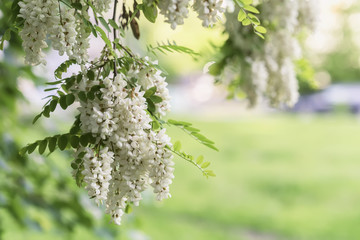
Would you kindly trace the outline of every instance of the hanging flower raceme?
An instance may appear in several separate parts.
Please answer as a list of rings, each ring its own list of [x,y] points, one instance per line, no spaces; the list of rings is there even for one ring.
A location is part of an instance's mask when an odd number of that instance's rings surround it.
[[[39,0],[24,0],[19,2],[20,10],[18,17],[24,19],[24,26],[19,34],[23,41],[22,45],[25,51],[25,63],[31,65],[46,64],[45,56],[42,50],[48,47],[46,40],[47,35],[52,44],[53,49],[58,51],[60,55],[67,54],[70,59],[74,59],[79,63],[84,63],[87,59],[87,50],[89,46],[88,39],[89,35],[83,22],[77,14],[75,9],[69,9],[67,6],[61,5],[60,1],[54,0],[49,0],[45,1]]]
[[[170,23],[172,29],[175,29],[177,25],[181,25],[184,24],[184,18],[188,18],[189,9],[188,11],[189,4],[189,0],[161,0],[163,1],[159,1],[159,5],[160,13],[164,15],[165,19],[166,22]]]
[[[190,0],[163,0],[159,2],[158,6],[160,10],[160,13],[164,15],[165,21],[171,24],[171,28],[174,29],[179,25],[184,24],[184,19],[188,17],[189,10]],[[193,8],[198,14],[198,18],[202,21],[202,25],[205,27],[213,26],[221,16],[224,11],[223,0],[195,0],[193,4]]]
[[[44,62],[44,55],[41,50],[47,47],[47,45],[45,41],[48,27],[48,23],[56,20],[58,13],[57,1],[55,0],[44,1],[40,0],[32,1],[34,0],[25,0],[20,2],[19,1],[20,11],[18,17],[25,19],[24,26],[20,34],[23,41],[22,45],[26,54],[25,61],[26,64],[36,65]]]
[[[213,26],[213,24],[217,22],[217,19],[221,17],[221,15],[224,11],[225,10],[223,6],[223,0],[195,0],[194,5],[194,9],[198,14],[198,18],[202,20],[202,25],[205,27]]]
[[[110,4],[111,4],[113,0],[91,0],[92,3],[95,9],[100,13],[107,12],[110,8]]]
[[[270,104],[274,106],[285,104],[292,107],[297,101],[299,96],[299,91],[295,62],[302,57],[302,50],[298,41],[298,33],[305,28],[313,28],[315,17],[311,14],[315,14],[315,11],[306,11],[313,6],[315,1],[310,1],[296,0],[292,1],[284,0],[263,1],[259,8],[261,10],[260,19],[267,19],[268,31],[264,40],[255,35],[249,28],[242,26],[235,20],[241,16],[237,13],[227,13],[226,30],[229,34],[229,38],[223,48],[227,55],[221,60],[222,67],[233,71],[232,78],[235,79],[230,85],[237,85],[237,89],[232,87],[232,91],[239,91],[240,89],[245,92],[251,106],[257,105],[265,100],[269,100]]]
[[[164,129],[153,130],[151,114],[147,111],[152,111],[155,115],[159,114],[164,115],[170,108],[168,92],[166,87],[165,78],[161,76],[161,71],[153,67],[145,59],[143,64],[133,64],[129,66],[129,72],[125,73],[120,72],[114,77],[99,78],[95,80],[91,80],[84,76],[79,84],[74,85],[71,91],[76,95],[80,104],[79,129],[83,134],[90,134],[93,139],[93,145],[78,147],[73,164],[74,168],[74,176],[77,180],[81,176],[90,197],[95,199],[98,204],[103,203],[106,207],[106,212],[111,215],[115,223],[119,224],[127,204],[138,205],[141,198],[141,192],[152,186],[159,201],[170,196],[169,187],[174,177],[172,155],[169,149],[172,145]],[[87,92],[97,88],[95,95],[100,96],[91,101],[81,101],[81,92]],[[154,102],[154,109],[149,108],[149,98]],[[99,71],[94,73],[99,76]]]

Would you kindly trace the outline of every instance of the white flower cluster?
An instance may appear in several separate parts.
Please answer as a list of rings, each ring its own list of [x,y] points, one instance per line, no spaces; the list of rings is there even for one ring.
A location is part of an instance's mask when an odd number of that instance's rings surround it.
[[[90,48],[89,39],[90,32],[86,31],[86,27],[85,27],[83,22],[81,19],[77,19],[76,22],[76,29],[75,29],[77,34],[76,37],[76,44],[74,48],[73,49],[73,54],[71,57],[77,61],[79,63],[87,62],[89,58],[88,53],[88,49]]]
[[[223,6],[223,0],[195,0],[194,5],[194,9],[198,14],[198,18],[202,20],[202,24],[204,27],[208,27],[213,25],[225,10]]]
[[[81,148],[77,151],[86,152],[83,158],[84,164],[84,168],[83,173],[84,177],[84,181],[86,184],[85,188],[88,192],[88,196],[94,196],[95,200],[98,204],[107,199],[107,195],[109,190],[109,182],[112,178],[111,173],[111,169],[112,171],[111,165],[114,160],[114,153],[108,150],[108,147],[104,147],[106,148],[101,149],[99,153],[95,154],[94,150],[90,148]]]
[[[49,38],[52,42],[53,49],[58,51],[61,56],[65,53],[69,56],[73,56],[73,47],[76,43],[76,38],[75,21],[76,23],[75,14],[75,9],[69,9],[71,10],[61,12],[61,18],[60,15],[56,15],[52,18],[47,21],[48,28]]]
[[[101,84],[104,85],[100,90],[102,96],[91,101],[78,101],[82,104],[79,108],[80,113],[81,131],[85,133],[90,133],[98,138],[93,147],[79,147],[76,156],[85,151],[85,155],[82,159],[84,168],[82,172],[89,196],[99,203],[103,203],[106,207],[106,212],[111,215],[114,222],[119,225],[127,203],[137,206],[142,198],[141,193],[151,185],[158,200],[170,197],[169,186],[174,178],[173,169],[172,153],[166,148],[171,146],[170,138],[166,134],[164,129],[156,131],[152,129],[152,120],[147,110],[148,106],[143,94],[154,85],[157,89],[155,95],[162,98],[162,102],[155,104],[156,112],[163,115],[169,108],[169,98],[164,77],[160,76],[161,72],[148,65],[143,66],[132,66],[129,74],[118,73],[113,79],[108,77],[96,81],[84,80],[82,84],[75,87],[74,91],[88,91],[94,86]],[[134,78],[138,84],[136,87],[132,86]]]
[[[161,0],[158,5],[161,14],[165,15],[165,21],[171,24],[171,28],[175,29],[177,25],[181,25],[184,23],[184,19],[188,17],[189,10],[188,9],[190,4],[190,0]],[[193,8],[198,14],[198,18],[202,20],[202,24],[205,28],[213,25],[225,10],[223,4],[223,0],[195,0],[193,4]]]
[[[23,41],[22,45],[24,49],[26,54],[25,59],[25,63],[35,65],[40,63],[44,63],[44,54],[42,53],[42,49],[47,47],[46,41],[47,27],[47,23],[57,15],[54,9],[57,9],[56,2],[55,0],[46,1],[38,0],[26,0],[19,2],[20,10],[18,17],[25,19],[23,30],[19,33]]]
[[[312,7],[315,1],[295,0],[273,0],[271,1],[264,1],[260,17],[274,23],[275,29],[269,29],[264,42],[256,36],[249,38],[249,29],[234,24],[236,14],[227,14],[228,19],[226,24],[226,28],[229,33],[231,41],[234,47],[244,52],[252,52],[247,60],[250,71],[246,71],[243,65],[242,72],[242,76],[251,80],[245,90],[251,105],[255,105],[263,101],[264,97],[270,100],[271,104],[277,106],[284,103],[292,107],[297,101],[299,96],[298,89],[298,83],[295,70],[294,62],[301,57],[301,49],[297,37],[298,31],[304,27],[315,25],[309,21],[315,21],[315,17],[310,15],[316,13],[313,11],[306,12],[306,23],[303,12]],[[260,44],[253,44],[257,42]]]
[[[55,0],[49,0],[45,1],[41,0],[23,0],[19,2],[20,10],[18,17],[24,18],[24,26],[20,33],[23,43],[22,45],[26,54],[25,59],[25,64],[36,65],[41,63],[45,64],[43,49],[48,47],[46,40],[46,36],[49,35],[49,40],[51,40],[55,50],[58,50],[60,55],[67,54],[71,59],[75,59],[81,64],[83,60],[87,60],[88,36],[90,35],[85,33],[85,28],[80,20],[76,17],[74,9],[61,9],[59,1]]]
[[[107,12],[110,8],[110,3],[113,1],[109,0],[92,0],[92,3],[95,9],[97,9],[97,11],[101,13],[103,12]]]
[[[177,25],[182,25],[184,22],[184,18],[188,18],[189,9],[188,11],[189,4],[189,0],[161,0],[163,1],[159,1],[159,5],[158,6],[160,10],[160,13],[164,15],[165,17],[165,22],[167,22],[171,24],[171,29],[175,29]]]
[[[148,89],[156,86],[156,91],[155,95],[161,98],[163,100],[159,103],[155,103],[156,107],[156,112],[163,116],[167,115],[165,114],[170,111],[170,97],[169,92],[167,86],[166,78],[160,75],[163,73],[159,70],[154,68],[149,64],[156,65],[159,63],[156,61],[150,62],[148,58],[145,58],[147,62],[143,65],[135,65],[130,69],[128,73],[128,77],[133,78],[139,79],[139,83],[144,89]]]

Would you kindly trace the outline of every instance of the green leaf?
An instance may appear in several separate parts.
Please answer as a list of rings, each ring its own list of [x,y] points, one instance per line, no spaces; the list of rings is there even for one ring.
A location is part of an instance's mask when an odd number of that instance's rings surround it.
[[[149,98],[155,94],[157,90],[156,86],[152,87],[146,90],[145,94],[142,96],[145,98]]]
[[[245,5],[249,5],[253,3],[253,0],[241,0]]]
[[[201,154],[197,159],[196,162],[199,166],[202,162],[203,162],[204,158]]]
[[[115,21],[111,19],[108,20],[110,25],[115,29],[119,29],[119,27]]]
[[[94,71],[90,70],[87,72],[87,76],[89,80],[94,80],[95,79],[95,75]]]
[[[183,128],[190,132],[200,132],[200,130],[196,128],[188,126],[186,126]]]
[[[76,9],[78,10],[82,10],[82,6],[80,2],[74,2],[76,3],[72,3],[71,6]]]
[[[98,16],[98,18],[103,26],[105,27],[108,32],[111,32],[111,30],[108,24],[104,18],[100,16],[99,18]]]
[[[49,88],[44,90],[44,92],[53,91],[53,90],[57,90],[59,88],[54,87],[56,88]]]
[[[66,83],[65,86],[68,91],[74,84],[76,79],[76,78],[77,77],[73,76],[71,77],[66,79]]]
[[[245,26],[251,25],[251,23],[252,23],[250,19],[247,18],[242,21],[242,25]]]
[[[61,87],[66,94],[68,91],[67,87],[66,89],[66,84],[62,84]]]
[[[63,82],[63,80],[57,80],[59,81],[47,82],[45,83],[48,85],[55,85],[59,84]]]
[[[254,15],[250,13],[249,12],[248,16],[253,24],[258,25],[260,25],[260,20]]]
[[[85,134],[81,136],[80,137],[79,141],[80,139],[80,144],[84,147],[86,147],[88,145],[89,141],[89,135],[87,134]]]
[[[21,148],[19,152],[19,155],[24,156],[26,153],[28,149],[28,146]]]
[[[86,152],[82,152],[78,154],[78,158],[83,158],[86,154]]]
[[[213,145],[213,144],[204,143],[202,144],[216,151],[218,151],[220,150]]]
[[[255,29],[257,32],[265,34],[267,32],[266,28],[265,28],[261,26],[256,26]]]
[[[95,138],[92,133],[87,133],[89,141],[89,143],[94,144],[95,144],[97,139],[96,140],[96,136]]]
[[[95,95],[93,91],[91,91],[87,93],[87,99],[94,100],[95,99]]]
[[[42,155],[46,149],[48,143],[47,139],[45,139],[41,141],[39,145],[39,149],[38,147],[39,154],[40,154]]]
[[[211,170],[206,170],[205,172],[207,176],[209,176],[216,177],[215,173]]]
[[[254,33],[263,39],[265,39],[264,35],[258,32],[256,32]]]
[[[60,97],[59,103],[61,107],[61,108],[65,110],[68,106],[67,105],[66,95],[64,95]]]
[[[79,144],[79,137],[74,135],[70,137],[70,143],[73,148],[78,148]]]
[[[50,106],[48,105],[44,108],[43,113],[43,115],[47,118],[51,117],[50,116]]]
[[[74,94],[70,94],[66,95],[66,105],[69,106],[74,103],[75,99],[75,98]]]
[[[161,125],[160,124],[157,120],[153,120],[155,121],[152,121],[152,130],[156,131],[156,130],[160,129]]]
[[[75,177],[76,179],[76,183],[78,187],[81,187],[83,182],[84,176],[83,174],[82,176],[82,171],[83,167],[78,169]]]
[[[179,121],[171,119],[170,118],[167,122],[170,124],[178,126],[191,126],[192,124],[188,122],[183,121]]]
[[[256,8],[250,5],[245,5],[243,8],[248,11],[253,13],[258,14],[260,13]]]
[[[4,41],[10,41],[11,37],[11,30],[10,28],[6,30],[1,40],[0,46],[0,50],[3,50],[4,46]]]
[[[63,151],[66,147],[68,143],[68,136],[66,135],[61,135],[58,140],[58,146],[61,151]]]
[[[108,38],[106,34],[103,29],[102,30],[99,26],[95,26],[95,29],[100,33],[101,37],[104,41],[108,48],[112,54],[114,57],[115,55],[115,54],[112,47],[111,42]]]
[[[57,137],[51,137],[49,140],[48,146],[50,153],[54,151],[56,149]]]
[[[189,55],[194,59],[196,60],[200,55],[200,54],[189,48],[182,46],[176,45],[175,41],[174,43],[167,42],[169,43],[167,44],[161,44],[163,45],[157,44],[156,48],[150,45],[148,47],[148,51],[155,53],[155,50],[160,51],[160,52],[165,54],[165,51],[173,53],[172,52],[174,51],[180,53],[184,53]]]
[[[175,152],[176,150],[178,153],[181,149],[181,142],[180,141],[176,141],[174,144],[173,148]]]
[[[76,82],[79,83],[81,82],[82,78],[82,74],[78,74],[76,78]]]
[[[70,134],[76,135],[75,134],[79,133],[80,129],[80,121],[79,114],[76,118],[75,122],[73,124],[70,130]]]
[[[128,214],[132,212],[132,208],[130,204],[127,204],[125,209],[125,213]]]
[[[58,101],[59,100],[55,99],[51,101],[49,105],[50,107],[50,111],[53,112],[55,111]]]
[[[32,124],[35,124],[38,119],[42,116],[42,113],[41,113],[36,116],[35,117],[33,120]]]
[[[72,59],[70,60],[68,60],[64,62],[55,70],[54,74],[58,79],[62,78],[62,75],[65,71],[66,73],[68,69],[72,64],[76,64],[76,60]],[[54,85],[60,83],[62,80],[54,82],[52,82],[51,84],[47,83],[50,85]]]
[[[30,144],[27,148],[28,155],[29,153],[30,155],[33,151],[34,153],[34,151],[38,145],[38,142],[37,142]]]
[[[158,13],[156,5],[152,4],[148,6],[149,5],[144,4],[142,8],[143,13],[147,20],[148,19],[151,23],[155,23],[156,19],[158,15]]]
[[[85,92],[84,91],[80,91],[78,94],[79,99],[84,102],[87,102],[87,97]]]
[[[207,168],[210,164],[210,162],[205,162],[200,166],[204,169]]]
[[[147,108],[149,112],[154,113],[156,110],[155,104],[153,102],[150,98],[147,98],[146,100],[148,107],[149,108]]]
[[[190,134],[192,135],[198,139],[199,140],[205,143],[214,144],[214,142],[207,138],[203,135],[197,132],[194,132]]]
[[[78,169],[78,165],[77,164],[73,162],[72,164],[71,162],[71,167],[74,169]]]
[[[160,103],[164,100],[160,97],[155,95],[151,96],[150,98],[155,104]]]
[[[238,21],[242,22],[246,17],[246,13],[241,9],[238,14]]]
[[[75,160],[75,163],[80,164],[83,160],[79,158]]]
[[[7,29],[4,34],[3,37],[4,40],[6,41],[10,41],[11,39],[11,29]]]
[[[86,20],[91,31],[93,35],[97,38],[98,36],[97,32],[93,25],[91,24],[92,23]]]

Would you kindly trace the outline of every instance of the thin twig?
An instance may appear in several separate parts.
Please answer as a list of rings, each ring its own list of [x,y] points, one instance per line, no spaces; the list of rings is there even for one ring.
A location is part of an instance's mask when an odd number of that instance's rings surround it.
[[[117,36],[117,32],[115,27],[113,27],[113,48],[115,52],[116,50],[116,45],[115,40]],[[118,0],[115,0],[114,2],[113,17],[112,19],[115,23],[116,19],[116,15],[117,7]],[[117,59],[115,57],[114,62],[114,77],[118,76],[117,75],[117,70],[116,63]]]
[[[60,24],[63,25],[62,17],[60,4],[60,0],[58,0],[58,4],[60,19]]]
[[[181,158],[187,161],[192,164],[196,167],[207,177],[207,174],[203,168],[198,164],[194,161],[185,157],[180,153],[176,151],[175,151],[168,146],[166,146],[166,150],[167,149]]]

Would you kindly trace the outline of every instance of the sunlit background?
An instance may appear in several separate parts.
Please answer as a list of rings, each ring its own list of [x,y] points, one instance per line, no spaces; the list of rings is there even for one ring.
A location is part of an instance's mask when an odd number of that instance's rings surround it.
[[[155,201],[151,191],[145,192],[143,202],[125,217],[122,226],[115,226],[87,196],[85,191],[77,187],[71,176],[71,153],[55,153],[46,158],[33,153],[26,161],[14,155],[19,147],[53,133],[69,130],[73,116],[59,109],[54,113],[55,120],[43,119],[33,127],[30,122],[45,102],[42,98],[47,95],[39,84],[52,78],[54,70],[65,58],[58,57],[55,52],[48,52],[48,66],[35,68],[35,73],[46,78],[35,83],[25,78],[19,79],[17,86],[25,98],[10,106],[17,110],[10,111],[8,106],[0,106],[1,119],[0,130],[0,239],[10,240],[105,239],[162,240],[204,239],[265,240],[351,240],[360,239],[360,83],[360,2],[355,0],[319,0],[317,30],[304,41],[306,48],[304,53],[310,60],[315,70],[315,79],[320,89],[313,94],[301,96],[299,103],[292,109],[278,110],[262,105],[254,109],[248,109],[245,100],[227,100],[226,88],[213,84],[214,78],[203,72],[204,65],[213,59],[213,46],[220,46],[226,38],[220,25],[205,30],[194,14],[173,32],[160,18],[155,25],[143,20],[140,25],[141,38],[139,42],[130,36],[126,41],[139,55],[147,55],[145,42],[153,44],[169,40],[188,47],[200,53],[202,57],[197,62],[188,56],[177,53],[157,56],[161,65],[168,72],[172,99],[172,112],[170,117],[191,122],[216,143],[220,151],[215,152],[198,144],[178,129],[169,128],[173,140],[181,140],[184,149],[195,155],[205,155],[218,177],[206,179],[197,169],[180,159],[176,159],[175,179],[171,187],[172,198],[160,203]],[[12,60],[0,51],[0,60],[6,63]],[[12,76],[0,75],[0,84]],[[102,43],[93,38],[93,44],[100,47]],[[5,158],[14,158],[14,164],[7,162]],[[91,53],[94,57],[99,48],[94,48]]]

